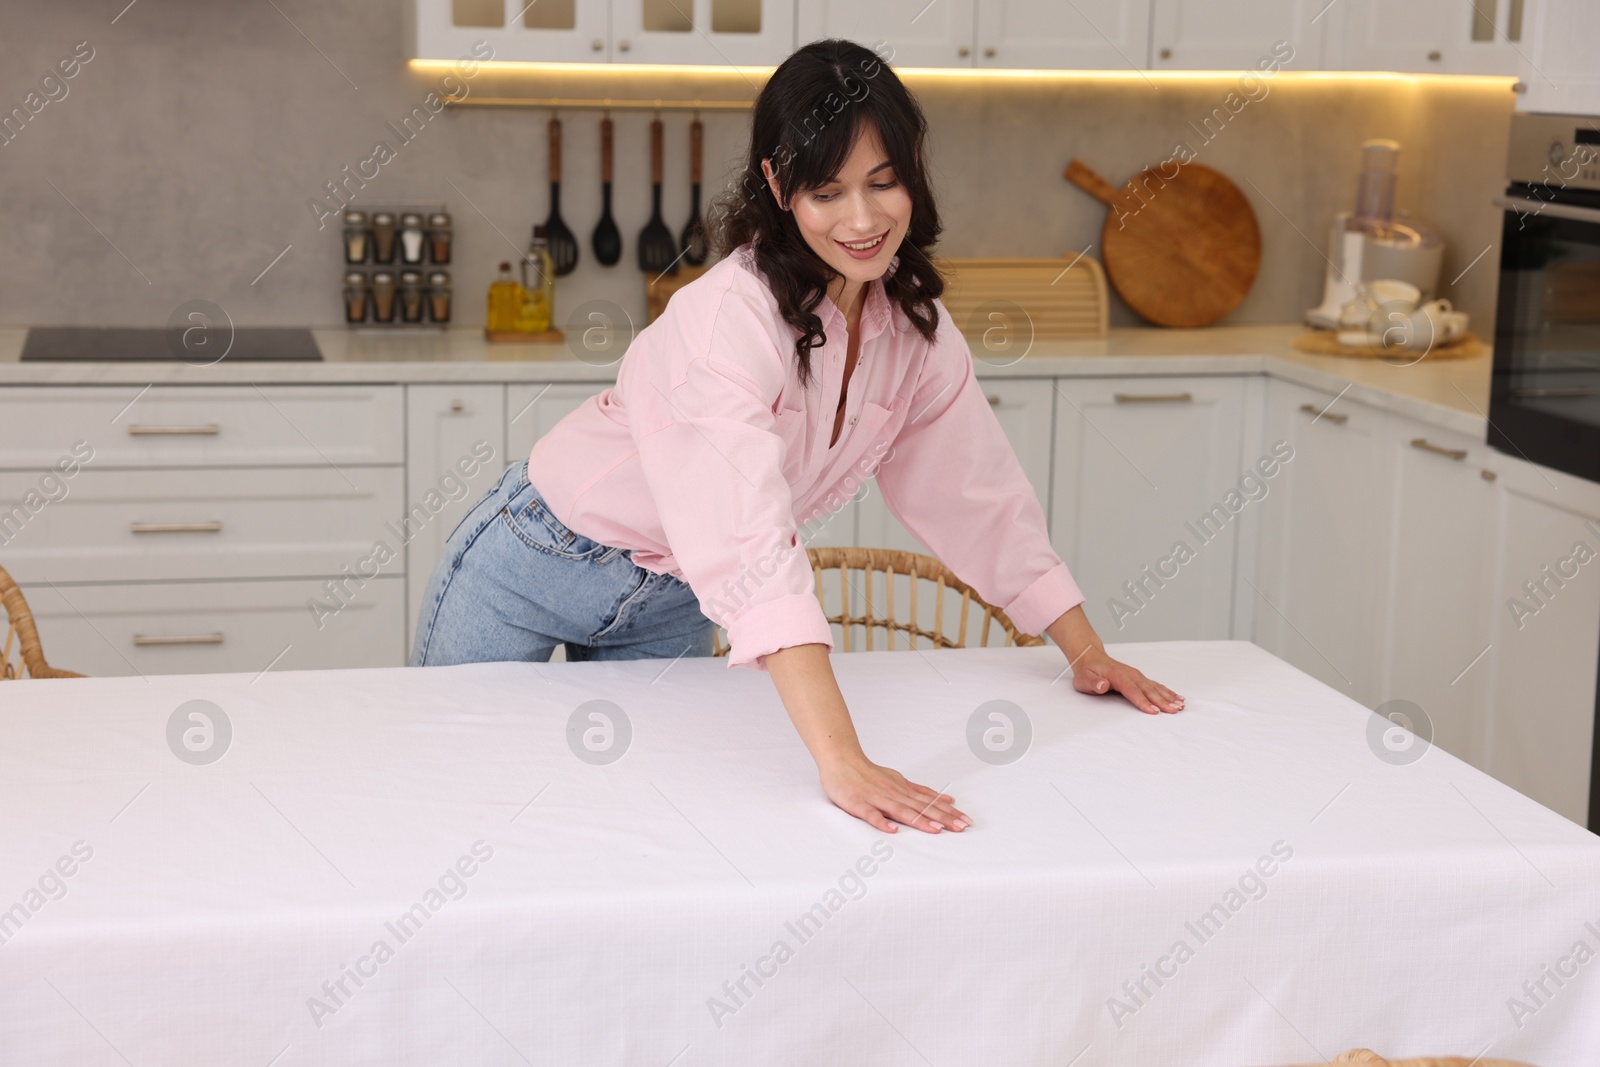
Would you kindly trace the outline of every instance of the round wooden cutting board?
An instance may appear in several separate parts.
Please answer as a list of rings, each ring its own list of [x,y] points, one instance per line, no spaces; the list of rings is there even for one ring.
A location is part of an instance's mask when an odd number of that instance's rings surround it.
[[[1171,327],[1197,327],[1212,324],[1236,308],[1248,294],[1261,264],[1260,232],[1255,213],[1239,188],[1218,171],[1193,162],[1180,166],[1176,177],[1166,177],[1156,168],[1147,168],[1118,190],[1081,162],[1073,159],[1064,174],[1067,179],[1110,207],[1101,238],[1101,257],[1106,274],[1119,295],[1134,312],[1154,324]]]

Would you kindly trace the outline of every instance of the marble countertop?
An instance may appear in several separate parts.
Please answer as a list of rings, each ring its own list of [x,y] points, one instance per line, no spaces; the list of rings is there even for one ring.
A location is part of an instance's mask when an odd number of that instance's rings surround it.
[[[975,346],[975,370],[980,378],[1165,376],[1267,374],[1480,438],[1485,435],[1492,359],[1487,355],[1467,360],[1425,360],[1404,367],[1373,359],[1328,357],[1295,352],[1290,345],[1304,328],[1297,324],[1265,324],[1174,330],[1155,328],[1114,328],[1106,338],[1065,341],[1036,341],[1023,356],[993,354]],[[469,329],[403,334],[333,328],[312,330],[325,359],[320,362],[223,362],[197,367],[180,362],[20,363],[26,328],[0,328],[0,387],[30,385],[166,385],[514,382],[601,382],[614,380],[622,346],[601,335],[592,336],[593,351],[571,337],[568,344],[504,344],[487,342],[480,331]]]

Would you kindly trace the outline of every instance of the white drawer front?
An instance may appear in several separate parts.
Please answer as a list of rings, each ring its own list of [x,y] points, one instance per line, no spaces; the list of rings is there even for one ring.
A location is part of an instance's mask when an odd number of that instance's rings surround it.
[[[344,574],[403,574],[404,554],[399,522],[402,514],[403,472],[390,468],[108,471],[89,467],[68,480],[51,480],[58,499],[50,500],[41,491],[41,476],[30,472],[0,472],[0,561],[20,584],[43,581],[73,583],[201,579],[328,576]],[[390,553],[373,551],[377,543],[388,546]]]
[[[41,469],[52,467],[81,440],[92,450],[94,467],[208,466],[306,466],[396,464],[403,463],[403,396],[398,386],[159,387],[0,387],[0,468]]]
[[[377,578],[337,598],[329,594],[324,583],[317,580],[82,586],[25,585],[24,590],[35,616],[44,651],[52,666],[92,676],[249,672],[353,668],[403,666],[405,659],[404,582],[394,578]]]

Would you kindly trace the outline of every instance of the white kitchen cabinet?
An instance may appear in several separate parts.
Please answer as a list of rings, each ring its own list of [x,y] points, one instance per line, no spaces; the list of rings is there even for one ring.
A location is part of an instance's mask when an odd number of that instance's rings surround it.
[[[505,385],[415,385],[407,387],[407,435],[406,502],[397,540],[405,541],[407,585],[407,643],[412,642],[424,592],[448,535],[483,494],[496,483],[506,468]]]
[[[523,0],[403,0],[403,52],[409,58],[451,61],[487,56],[481,44],[489,44],[495,61],[572,62],[606,62],[612,58],[610,39],[610,6],[608,0],[544,0],[530,5]]]
[[[161,582],[80,586],[32,584],[25,591],[52,666],[92,676],[225,673],[402,666],[405,661],[404,582],[397,577],[383,576],[330,591],[328,579],[210,582]]]
[[[0,391],[0,469],[47,469],[81,440],[92,450],[86,469],[176,467],[356,466],[399,464],[403,459],[403,400],[400,386],[295,386],[127,386],[10,387]]]
[[[1388,572],[1393,471],[1386,414],[1303,386],[1274,380],[1268,382],[1263,449],[1285,442],[1293,454],[1269,484],[1271,493],[1260,504],[1261,541],[1252,592],[1257,596],[1255,640],[1260,646],[1362,703],[1374,706],[1379,692],[1381,633],[1373,620],[1382,619],[1391,588]]]
[[[733,66],[773,66],[793,50],[795,0],[538,0],[405,0],[404,46],[407,57],[450,61],[482,55],[480,41],[492,47],[495,61],[634,63]]]
[[[802,44],[824,38],[843,37],[871,48],[882,44],[879,55],[894,67],[971,67],[974,63],[975,1],[969,0],[800,0],[797,12],[797,44]]]
[[[401,520],[403,483],[400,467],[315,468],[98,470],[90,466],[65,483],[66,495],[38,510],[4,542],[4,564],[20,584],[39,582],[76,583],[168,580],[334,576],[346,571],[401,574],[404,559],[393,526]],[[32,472],[0,472],[0,500],[19,500],[40,481]],[[382,541],[391,551],[373,550]]]
[[[1139,70],[1149,66],[1150,0],[1079,0],[1073,4],[1057,0],[978,0],[974,55],[977,66],[998,68]]]
[[[1518,58],[1515,70],[1524,90],[1517,100],[1518,111],[1584,115],[1600,114],[1600,69],[1595,60],[1596,41],[1600,41],[1600,5],[1590,0],[1527,0],[1524,40],[1517,48]]]
[[[1432,724],[1433,743],[1476,767],[1484,768],[1492,645],[1494,522],[1502,457],[1484,442],[1391,414],[1385,462],[1393,469],[1392,514],[1388,551],[1392,576],[1381,645],[1382,672],[1375,707],[1391,700],[1405,700],[1419,706]]]
[[[1316,70],[1322,68],[1323,26],[1328,0],[1151,0],[1151,68],[1159,70],[1215,70],[1258,71],[1263,60],[1275,59],[1288,70]],[[1292,59],[1285,50],[1277,51],[1279,41],[1293,47]]]
[[[1246,507],[1260,507],[1236,492],[1247,461],[1241,449],[1243,381],[1230,377],[1144,378],[1120,379],[1061,379],[1057,389],[1051,533],[1057,552],[1067,562],[1086,598],[1084,612],[1106,642],[1230,637],[1238,518]]]
[[[1494,563],[1490,705],[1484,771],[1581,825],[1587,824],[1596,709],[1597,654],[1600,650],[1600,485],[1507,456],[1497,456],[1496,546]]]
[[[612,62],[730,66],[776,66],[794,50],[795,0],[610,0],[610,40]]]
[[[1527,20],[1523,0],[1408,0],[1403,4],[1386,0],[1339,0],[1321,21],[1328,25],[1328,69],[1450,74],[1514,75],[1518,72],[1519,50]]]
[[[589,398],[611,387],[609,382],[590,383],[534,384],[515,384],[507,387],[506,401],[507,423],[507,462],[527,460],[535,442],[563,418],[579,407]]]

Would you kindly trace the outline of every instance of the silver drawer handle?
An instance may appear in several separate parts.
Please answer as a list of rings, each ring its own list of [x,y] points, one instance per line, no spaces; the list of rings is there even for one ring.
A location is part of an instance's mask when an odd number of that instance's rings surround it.
[[[176,425],[152,425],[130,424],[128,428],[129,434],[135,436],[214,436],[220,434],[220,425],[212,424]]]
[[[130,529],[133,534],[166,533],[221,532],[222,525],[221,521],[198,522],[149,523],[137,521],[130,524]]]
[[[1002,405],[1002,398],[997,395],[988,395],[986,398],[989,405],[996,407]]]
[[[179,635],[150,635],[134,634],[133,639],[134,644],[141,647],[158,646],[202,645],[217,645],[223,643],[224,637],[222,632],[207,634]]]
[[[1299,411],[1323,418],[1333,423],[1342,425],[1348,421],[1349,416],[1345,414],[1330,413],[1310,403],[1300,405]]]
[[[1193,400],[1192,394],[1187,392],[1163,394],[1134,394],[1114,393],[1114,401],[1119,404],[1132,403],[1187,403]]]
[[[1424,438],[1415,438],[1410,441],[1411,446],[1418,449],[1445,456],[1457,461],[1463,461],[1468,455],[1467,449],[1451,449],[1432,444]]]

